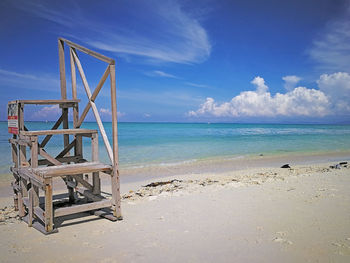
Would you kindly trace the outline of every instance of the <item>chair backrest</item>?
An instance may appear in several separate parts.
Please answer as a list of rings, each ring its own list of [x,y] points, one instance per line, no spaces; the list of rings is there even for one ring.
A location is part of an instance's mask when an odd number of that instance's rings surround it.
[[[64,48],[66,44],[69,48],[72,88],[72,99],[78,99],[76,82],[77,78],[76,70],[77,68],[83,84],[88,101],[88,102],[80,116],[77,108],[79,107],[73,108],[73,122],[74,128],[80,128],[85,119],[86,116],[90,109],[92,109],[95,118],[105,146],[109,157],[113,165],[118,166],[118,150],[117,127],[117,116],[116,93],[115,60],[93,51],[63,38],[58,38],[59,61],[60,77],[61,99],[67,99],[67,88],[65,66]],[[112,148],[107,136],[97,108],[95,102],[96,99],[108,76],[110,77],[111,106],[112,118]],[[107,67],[94,91],[92,93],[82,66],[78,56],[77,51],[87,54],[107,63]],[[67,120],[63,120],[63,128],[68,125],[68,117]],[[69,110],[63,108],[62,111]]]

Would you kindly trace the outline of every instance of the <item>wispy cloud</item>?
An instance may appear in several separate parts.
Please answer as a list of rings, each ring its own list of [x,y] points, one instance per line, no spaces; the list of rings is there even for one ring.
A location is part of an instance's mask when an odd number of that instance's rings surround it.
[[[153,77],[160,77],[171,78],[178,79],[180,78],[172,74],[164,72],[165,71],[156,70],[152,70],[154,71],[146,72],[145,71],[145,75]]]
[[[47,90],[55,91],[59,92],[60,83],[58,78],[51,75],[42,73],[40,74],[33,74],[23,73],[11,71],[0,69],[0,86],[6,88],[12,87],[17,88],[23,88],[35,90],[42,90],[49,91]]]
[[[349,69],[350,63],[350,5],[346,11],[344,15],[339,17],[335,20],[329,22],[322,33],[313,41],[311,49],[308,52],[311,58],[317,63],[319,68],[323,70],[341,71]]]
[[[101,116],[106,117],[111,117],[112,115],[112,113],[110,109],[106,108],[100,108],[100,111],[99,109]],[[121,112],[118,111],[117,114],[118,117],[122,117],[125,116],[125,113]]]
[[[189,86],[200,88],[212,88],[210,86],[203,84],[199,84],[191,82],[186,82],[185,84]]]
[[[104,16],[103,21],[97,18],[97,16],[79,8],[79,5],[71,9],[69,5],[65,6],[61,5],[54,8],[45,1],[36,0],[38,1],[15,1],[14,3],[17,7],[34,15],[53,22],[61,26],[63,26],[67,35],[73,35],[82,40],[87,44],[98,49],[112,52],[118,55],[125,55],[139,56],[150,60],[189,64],[202,62],[207,59],[211,52],[211,45],[206,31],[197,19],[185,11],[178,1],[174,0],[162,1],[148,0],[138,1],[137,5],[124,3],[121,5],[110,7],[116,9],[112,16]],[[118,20],[119,12],[130,19]]]

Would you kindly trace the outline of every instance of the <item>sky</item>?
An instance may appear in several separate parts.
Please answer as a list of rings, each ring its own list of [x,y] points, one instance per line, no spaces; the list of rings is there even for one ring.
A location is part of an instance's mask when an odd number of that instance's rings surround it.
[[[2,0],[0,6],[0,120],[7,120],[7,101],[18,99],[60,99],[57,38],[63,37],[116,60],[118,120],[128,122],[223,122],[246,123],[350,123],[350,1],[340,0],[292,0],[288,1],[266,0],[239,0],[235,1],[205,0],[198,1],[164,0],[100,1]],[[96,87],[106,67],[103,63],[82,53],[78,53],[91,88]],[[26,120],[56,120],[61,110],[53,106],[40,107],[28,106],[25,110]],[[109,83],[108,79],[96,101],[103,120],[108,121],[111,115]],[[78,78],[78,93],[83,109],[87,101],[82,83]],[[66,51],[67,87],[71,89],[69,57]],[[90,113],[87,119],[92,121],[95,117]]]

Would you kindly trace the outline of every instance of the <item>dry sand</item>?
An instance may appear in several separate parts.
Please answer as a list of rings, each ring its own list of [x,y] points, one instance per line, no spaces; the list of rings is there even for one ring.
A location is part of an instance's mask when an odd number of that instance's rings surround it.
[[[0,262],[91,262],[288,262],[350,262],[350,168],[330,169],[330,163],[292,166],[292,169],[270,168],[259,168],[213,173],[174,175],[160,179],[168,184],[144,187],[155,179],[126,182],[122,183],[123,197],[122,205],[124,221],[112,222],[82,213],[62,223],[58,233],[46,236],[14,218],[7,218],[5,222],[0,223]],[[11,199],[3,196],[0,200],[0,207],[11,206]]]

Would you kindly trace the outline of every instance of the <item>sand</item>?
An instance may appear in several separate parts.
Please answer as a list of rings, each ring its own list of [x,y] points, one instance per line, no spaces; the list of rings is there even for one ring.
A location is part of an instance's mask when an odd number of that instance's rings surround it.
[[[350,168],[332,169],[328,167],[334,163],[324,163],[293,165],[291,170],[273,167],[260,167],[239,169],[231,171],[183,174],[139,180],[125,180],[122,184],[123,197],[122,206],[124,221],[113,222],[85,214],[80,214],[63,222],[58,233],[46,236],[15,218],[8,218],[0,224],[0,262],[107,262],[306,262],[350,262]],[[10,207],[13,201],[8,197],[0,197],[0,208]],[[153,182],[168,182],[157,186],[145,186]]]

